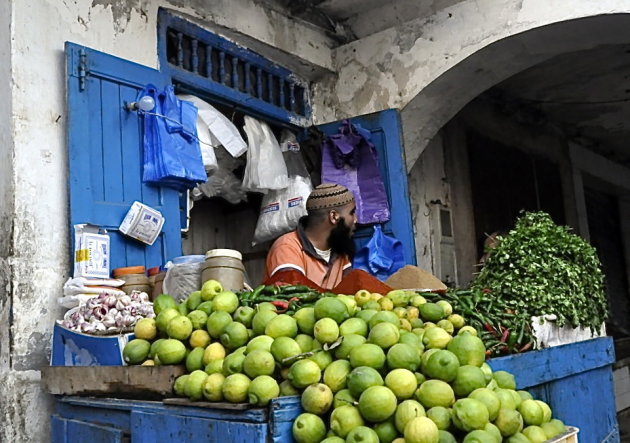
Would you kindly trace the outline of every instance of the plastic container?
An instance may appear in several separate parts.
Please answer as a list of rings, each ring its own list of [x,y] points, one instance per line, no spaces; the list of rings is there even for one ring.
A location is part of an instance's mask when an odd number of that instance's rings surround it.
[[[544,443],[578,443],[578,437],[579,429],[575,427],[567,426],[566,428],[566,432],[552,439],[548,440]]]
[[[238,291],[243,289],[245,270],[242,260],[242,255],[239,251],[228,249],[216,249],[206,252],[205,259],[201,276],[202,284],[209,280],[215,280],[219,281],[225,290]]]
[[[158,296],[163,293],[163,282],[166,275],[166,271],[162,271],[153,277],[155,278],[154,283],[152,290],[151,298],[152,302]]]
[[[133,290],[151,294],[151,287],[149,282],[149,278],[145,275],[144,266],[134,266],[136,267],[118,268],[113,271],[113,275],[117,278],[126,281],[120,288],[122,290],[127,294],[131,294]]]
[[[122,352],[127,342],[135,338],[134,333],[126,333],[118,335],[108,336],[98,336],[86,334],[68,329],[58,324],[54,324],[53,335],[50,363],[51,366],[108,366],[125,365]]]
[[[122,276],[132,274],[144,274],[145,272],[145,267],[143,266],[131,266],[129,267],[124,267],[113,269],[112,274],[114,278],[121,278],[122,280]]]

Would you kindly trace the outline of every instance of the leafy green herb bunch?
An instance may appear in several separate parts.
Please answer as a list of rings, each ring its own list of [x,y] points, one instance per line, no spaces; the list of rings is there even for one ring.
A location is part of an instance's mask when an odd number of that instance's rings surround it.
[[[531,315],[556,314],[559,327],[565,325],[589,327],[593,333],[599,330],[607,315],[607,301],[604,289],[604,277],[596,250],[582,238],[570,232],[570,228],[556,225],[546,212],[529,212],[523,214],[517,221],[514,229],[501,239],[495,249],[491,251],[482,269],[470,285],[474,289],[489,289],[491,294],[499,298],[515,312]]]

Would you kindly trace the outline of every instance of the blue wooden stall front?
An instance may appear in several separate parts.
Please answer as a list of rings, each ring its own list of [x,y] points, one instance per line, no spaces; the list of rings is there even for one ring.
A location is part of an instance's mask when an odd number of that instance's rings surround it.
[[[566,424],[580,428],[579,442],[618,442],[620,437],[617,423],[612,373],[612,365],[615,360],[613,341],[609,336],[521,354],[492,359],[488,361],[493,370],[505,370],[515,375],[518,389],[528,390],[536,399],[543,400],[551,406],[554,417],[563,420]]]
[[[256,408],[240,411],[169,405],[154,401],[145,401],[72,397],[61,397],[57,399],[55,410],[51,420],[51,443],[97,442],[120,443],[118,442],[151,443],[158,441],[173,442],[188,442],[197,441],[233,443],[271,442],[276,443],[289,443],[293,441],[291,436],[293,420],[302,412],[299,396],[274,399],[268,408]]]
[[[52,421],[52,443],[68,443],[76,441],[139,442],[170,441],[222,441],[226,443],[263,442],[293,442],[291,431],[293,420],[302,412],[299,396],[276,398],[268,408],[260,408],[238,411],[182,406],[166,405],[161,402],[71,397],[58,397]],[[614,353],[612,338],[598,338],[592,340],[489,360],[492,370],[506,370],[515,375],[518,389],[528,390],[538,399],[546,401],[552,408],[554,417],[580,429],[579,441],[587,443],[610,443],[619,441],[619,432],[616,417],[612,376]]]

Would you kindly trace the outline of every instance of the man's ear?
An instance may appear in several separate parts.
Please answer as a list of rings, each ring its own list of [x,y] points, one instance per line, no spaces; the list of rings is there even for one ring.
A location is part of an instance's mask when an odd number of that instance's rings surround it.
[[[332,224],[336,224],[339,218],[339,215],[337,211],[335,210],[331,210],[329,213],[329,220]]]

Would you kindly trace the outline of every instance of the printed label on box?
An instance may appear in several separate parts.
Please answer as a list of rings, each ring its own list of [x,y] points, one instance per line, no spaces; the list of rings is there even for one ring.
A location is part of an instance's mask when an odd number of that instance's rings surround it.
[[[161,231],[164,223],[164,218],[160,212],[148,206],[136,201],[132,205],[121,224],[119,228],[122,233],[149,245],[154,243]]]
[[[110,254],[110,240],[107,231],[101,229],[97,226],[86,224],[79,224],[74,226],[75,234],[74,278],[82,277],[109,278]]]

